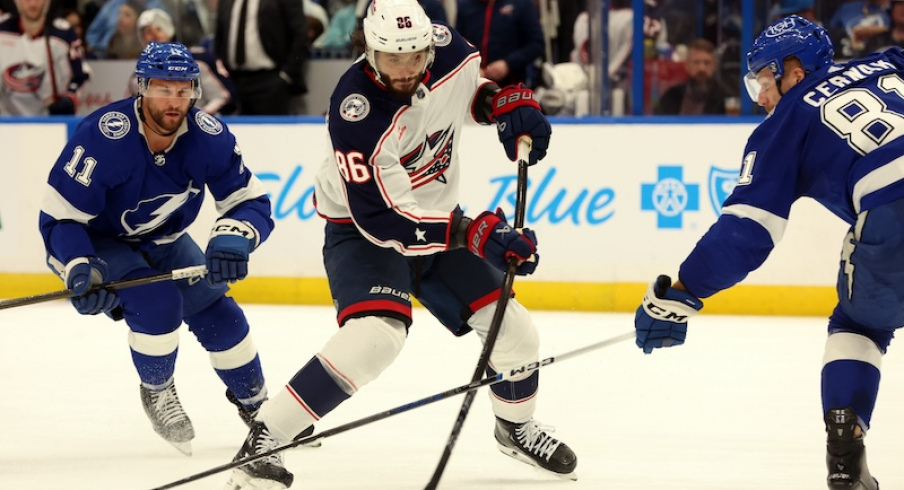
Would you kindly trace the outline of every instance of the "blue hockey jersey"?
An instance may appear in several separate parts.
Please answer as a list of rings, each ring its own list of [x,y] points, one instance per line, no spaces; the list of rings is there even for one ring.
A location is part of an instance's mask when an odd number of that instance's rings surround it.
[[[262,184],[245,165],[235,138],[219,120],[195,108],[190,110],[172,145],[163,152],[153,154],[148,148],[138,114],[137,99],[130,98],[105,106],[82,120],[50,172],[40,215],[40,228],[51,263],[62,266],[75,257],[96,255],[88,235],[118,237],[142,249],[176,240],[196,218],[205,195],[205,185],[215,200],[217,211],[224,216],[247,222],[257,230],[260,243],[264,241],[273,229],[270,201]]]
[[[830,65],[808,75],[783,96],[770,116],[754,130],[745,148],[738,184],[723,204],[721,217],[702,238],[680,268],[679,277],[690,292],[703,298],[734,285],[762,264],[783,235],[792,203],[802,196],[811,197],[849,224],[855,223],[857,215],[878,205],[904,197],[904,137],[904,61],[904,54],[898,47],[841,65]]]

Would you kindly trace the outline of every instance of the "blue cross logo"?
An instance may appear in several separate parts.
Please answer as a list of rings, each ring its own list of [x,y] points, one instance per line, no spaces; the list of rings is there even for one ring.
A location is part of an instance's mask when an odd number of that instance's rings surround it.
[[[682,217],[684,211],[699,211],[699,184],[686,184],[683,180],[683,168],[679,166],[658,166],[657,182],[652,184],[644,183],[641,187],[641,209],[645,211],[657,211],[657,228],[676,229],[681,229],[683,224]]]

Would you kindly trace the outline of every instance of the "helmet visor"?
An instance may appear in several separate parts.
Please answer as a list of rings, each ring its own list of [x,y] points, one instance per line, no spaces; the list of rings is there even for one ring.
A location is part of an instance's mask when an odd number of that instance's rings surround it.
[[[182,86],[176,86],[172,84],[143,84],[141,95],[150,98],[175,98],[198,99],[201,97],[201,87],[194,83],[190,85]]]
[[[756,73],[748,72],[744,78],[744,84],[749,96],[754,103],[758,103],[759,95],[764,91],[776,86],[775,74],[771,68],[767,66]]]

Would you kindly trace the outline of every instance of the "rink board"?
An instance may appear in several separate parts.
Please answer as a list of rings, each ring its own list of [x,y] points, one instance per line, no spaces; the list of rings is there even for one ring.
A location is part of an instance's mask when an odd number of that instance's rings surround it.
[[[690,119],[684,124],[647,118],[636,118],[620,122],[599,119],[554,121],[552,146],[546,159],[529,171],[527,225],[538,232],[542,262],[535,275],[515,282],[519,300],[534,308],[597,311],[631,311],[637,306],[647,283],[659,273],[675,274],[680,263],[718,216],[720,204],[734,184],[747,138],[756,125],[756,119]],[[250,278],[233,288],[236,297],[245,301],[288,304],[330,304],[330,298],[321,260],[323,221],[315,214],[311,201],[314,175],[328,153],[325,128],[321,118],[256,118],[225,120],[239,141],[247,166],[259,176],[272,198],[277,227],[270,239],[253,254]],[[60,152],[77,118],[0,121],[0,144],[6,155],[6,178],[0,181],[0,297],[17,297],[60,289],[61,283],[46,270],[37,221],[47,173]],[[741,285],[707,300],[707,311],[723,313],[800,315],[829,315],[834,304],[834,286],[841,240],[848,226],[807,198],[795,204],[786,234],[762,268],[750,274]],[[461,202],[470,215],[501,206],[510,216],[514,211],[516,166],[507,160],[492,128],[468,125],[463,129],[458,150],[462,165]],[[190,231],[202,247],[215,214],[209,199],[200,220]]]

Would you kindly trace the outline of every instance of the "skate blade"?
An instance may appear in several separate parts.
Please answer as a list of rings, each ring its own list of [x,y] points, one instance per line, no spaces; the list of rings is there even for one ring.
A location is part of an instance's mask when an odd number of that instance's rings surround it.
[[[191,441],[180,442],[166,441],[178,450],[183,454],[187,456],[192,456],[192,450]]]
[[[285,490],[287,487],[280,483],[273,480],[256,478],[240,470],[236,469],[231,472],[229,481],[225,485],[223,490]]]
[[[513,449],[497,443],[498,449],[504,454],[518,461],[533,467],[539,474],[550,476],[569,481],[577,481],[577,476],[576,472],[564,473],[557,473],[546,469],[540,466],[532,459]]]

